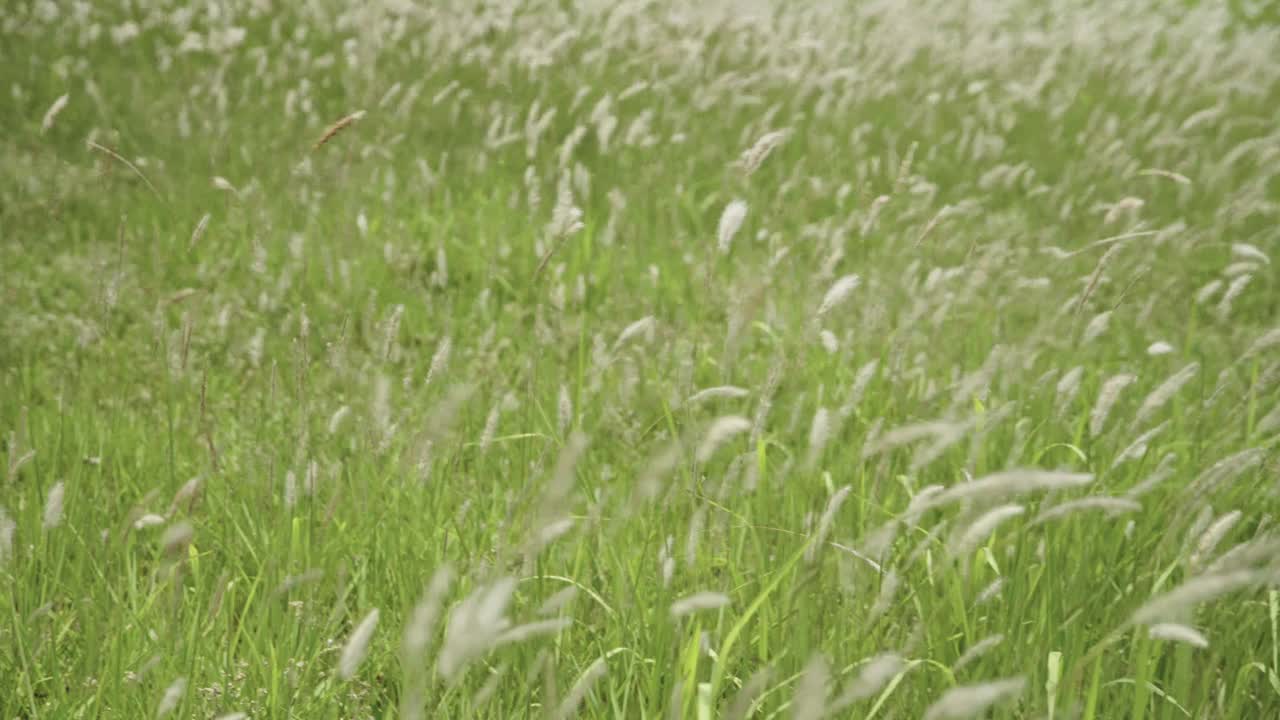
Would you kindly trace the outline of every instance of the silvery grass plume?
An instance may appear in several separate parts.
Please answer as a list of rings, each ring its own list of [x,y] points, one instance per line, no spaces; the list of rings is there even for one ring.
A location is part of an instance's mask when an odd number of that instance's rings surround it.
[[[400,702],[401,716],[407,720],[421,720],[425,715],[424,709],[426,680],[423,674],[426,659],[425,655],[430,646],[437,622],[445,600],[453,581],[454,574],[450,565],[442,565],[433,575],[405,625],[401,649],[401,659],[405,666],[406,678]]]
[[[1280,428],[1280,404],[1279,403],[1257,422],[1256,431],[1261,435],[1270,434]]]
[[[1100,496],[1094,496],[1064,502],[1045,508],[1031,521],[1030,525],[1035,526],[1068,516],[1075,513],[1092,510],[1099,510],[1113,516],[1123,513],[1136,512],[1142,509],[1142,505],[1136,501],[1128,498]]]
[[[1223,322],[1228,320],[1235,300],[1241,295],[1253,279],[1253,275],[1249,274],[1244,274],[1238,276],[1231,282],[1221,298],[1215,312]]]
[[[566,435],[569,430],[574,424],[573,402],[567,386],[561,384],[558,395],[557,404],[557,417],[558,431],[562,437]]]
[[[965,650],[952,666],[953,673],[978,660],[988,652],[1003,643],[1005,635],[1001,633],[997,633],[982,639]]]
[[[457,679],[459,673],[468,663],[488,651],[511,625],[506,612],[516,585],[515,578],[503,577],[489,584],[480,586],[456,606],[451,613],[445,631],[443,645],[437,659],[437,670],[448,682]]]
[[[1141,405],[1135,417],[1134,425],[1140,425],[1157,412],[1184,386],[1198,374],[1201,365],[1197,362],[1192,362],[1175,373],[1149,394]]]
[[[963,439],[976,422],[976,418],[968,422],[954,424],[933,436],[932,442],[918,444],[911,458],[910,469],[913,473],[931,464],[950,448]],[[997,425],[1002,417],[1009,410],[999,409],[988,413],[983,423],[988,427],[993,427]],[[985,435],[980,433],[973,436],[972,443],[979,443]]]
[[[818,309],[817,316],[822,317],[843,303],[860,284],[861,280],[857,274],[848,274],[835,281],[824,296]]]
[[[13,552],[13,541],[16,530],[16,523],[7,513],[3,507],[0,507],[0,567],[7,563]]]
[[[1236,591],[1280,580],[1276,573],[1250,569],[1198,576],[1186,581],[1179,586],[1150,600],[1133,613],[1131,620],[1134,624],[1145,625],[1173,621],[1198,605]]]
[[[212,179],[213,186],[217,189],[229,193],[238,199],[241,197],[241,191],[234,186],[229,180],[221,176],[214,176]]]
[[[789,136],[792,131],[788,128],[768,132],[763,135],[749,148],[743,152],[737,162],[737,166],[745,176],[750,176],[758,169],[775,148],[782,144]]]
[[[193,538],[194,528],[190,522],[183,520],[168,527],[160,538],[160,543],[165,555],[171,558],[179,558],[185,553]]]
[[[1147,348],[1147,354],[1152,357],[1157,357],[1173,353],[1175,349],[1172,345],[1164,341],[1156,341]]]
[[[743,417],[735,415],[719,417],[711,423],[704,437],[695,454],[696,460],[700,463],[705,463],[713,456],[720,447],[735,436],[745,432],[752,427],[751,422]]]
[[[723,211],[719,221],[717,235],[717,248],[720,253],[725,254],[729,252],[734,238],[740,229],[746,217],[748,210],[746,202],[739,199],[735,199],[727,204]]]
[[[825,544],[838,512],[852,490],[852,485],[845,485],[835,492],[831,497],[818,523],[814,540],[805,550],[805,561],[811,563],[817,558],[821,547]]]
[[[830,681],[830,669],[828,660],[819,652],[813,656],[802,671],[791,700],[790,710],[792,720],[818,720],[826,716],[828,710],[827,706],[828,688]]]
[[[1109,415],[1121,392],[1137,379],[1135,375],[1127,373],[1123,373],[1114,376],[1105,381],[1100,391],[1090,418],[1089,428],[1091,437],[1097,437],[1102,433]]]
[[[199,497],[203,483],[201,477],[197,476],[187,481],[176,491],[166,512],[167,516],[171,517],[181,508],[185,508],[189,513],[193,508],[195,503]]]
[[[884,653],[874,656],[866,661],[856,678],[849,683],[831,705],[830,709],[831,713],[838,713],[855,703],[865,700],[881,690],[890,680],[907,669],[905,661],[896,653]]]
[[[915,509],[916,514],[938,507],[965,500],[991,500],[1042,491],[1049,491],[1082,487],[1093,482],[1093,474],[1030,470],[1011,470],[988,475],[972,481],[958,484],[937,493],[920,503]]]
[[[547,227],[547,235],[553,239],[563,239],[581,231],[584,227],[582,210],[575,205],[569,175],[565,174],[561,178],[558,184],[556,205],[553,211],[552,219]]]
[[[1132,499],[1140,497],[1153,489],[1173,475],[1176,469],[1177,456],[1173,453],[1166,453],[1161,459],[1155,470],[1140,482],[1125,492],[1125,497]]]
[[[379,619],[379,611],[375,608],[367,614],[352,632],[342,650],[338,665],[338,676],[345,680],[351,680],[355,675],[360,665],[366,657],[368,649]]]
[[[1239,569],[1245,569],[1269,562],[1280,556],[1280,537],[1276,537],[1273,533],[1268,533],[1249,541],[1244,542],[1229,549],[1223,553],[1206,567],[1203,574],[1210,575],[1223,573]]]
[[[1020,676],[986,683],[954,687],[947,691],[925,710],[924,720],[961,720],[981,716],[994,705],[1016,698],[1025,691],[1026,679]]]
[[[633,322],[623,329],[616,340],[613,346],[612,351],[616,353],[620,348],[630,341],[642,337],[651,342],[655,326],[655,320],[653,316],[646,316]]]
[[[1004,578],[997,578],[982,590],[977,596],[974,601],[974,606],[978,608],[999,597],[1004,585]]]
[[[1189,626],[1176,623],[1160,623],[1149,626],[1148,635],[1155,639],[1164,640],[1181,643],[1202,649],[1208,648],[1209,644],[1208,639],[1199,631]]]
[[[537,609],[536,614],[540,616],[557,616],[569,608],[576,599],[580,589],[575,585],[569,585],[547,598]]]
[[[436,570],[428,584],[421,599],[415,606],[409,621],[405,625],[402,648],[406,658],[415,661],[429,648],[432,636],[446,596],[454,581],[454,572],[450,566],[446,565]]]
[[[580,706],[595,683],[607,673],[607,662],[605,657],[599,657],[583,671],[557,709],[554,716],[555,720],[567,720],[577,715]]]
[[[243,712],[235,712],[219,716],[214,720],[248,720],[248,715]]]
[[[725,715],[726,720],[745,720],[755,704],[765,691],[773,675],[772,669],[768,666],[754,671],[734,696]]]
[[[947,421],[928,421],[895,428],[876,437],[868,442],[862,453],[864,459],[868,459],[885,452],[931,437],[937,438],[951,436],[964,430],[965,426],[959,423]]]
[[[820,341],[823,347],[829,354],[834,355],[839,352],[840,344],[838,339],[835,334],[828,330],[824,329],[819,332]]]
[[[60,481],[51,487],[48,493],[43,518],[43,527],[47,530],[56,528],[61,524],[63,513],[63,505],[65,490],[64,482]]]
[[[691,567],[695,567],[697,563],[697,551],[701,543],[706,522],[707,508],[706,504],[700,504],[694,512],[690,520],[685,546],[685,554],[686,564]]]
[[[1221,279],[1214,279],[1207,283],[1198,290],[1193,297],[1195,301],[1198,305],[1203,305],[1209,301],[1222,287],[1224,283]]]
[[[1168,427],[1170,421],[1164,421],[1139,435],[1133,442],[1118,454],[1112,463],[1111,468],[1114,469],[1125,462],[1132,460],[1139,460],[1145,456],[1153,439]]]
[[[691,405],[695,405],[709,400],[720,399],[738,399],[747,397],[751,394],[749,390],[734,386],[726,385],[703,389],[692,395],[686,400],[686,404]]]
[[[881,212],[884,207],[891,199],[889,195],[879,195],[872,203],[868,210],[859,232],[861,236],[866,237],[875,226]]]
[[[162,515],[150,513],[139,516],[134,522],[132,527],[136,530],[142,530],[163,525],[168,520]]]
[[[1266,253],[1256,246],[1248,243],[1234,243],[1232,246],[1232,253],[1236,256],[1251,260],[1256,260],[1268,265],[1272,264],[1270,258]]]
[[[186,692],[187,684],[186,678],[180,676],[167,687],[163,696],[157,707],[156,714],[156,718],[163,718],[177,708]]]
[[[1200,536],[1188,560],[1188,566],[1194,571],[1201,570],[1221,542],[1230,532],[1243,516],[1242,511],[1236,510],[1224,514],[1209,525]]]
[[[206,231],[212,215],[206,212],[200,219],[194,229],[190,238],[188,248],[195,248],[203,237]]]
[[[481,452],[486,451],[492,443],[496,435],[504,403],[504,399],[498,399],[491,408],[477,444]]]
[[[1083,334],[1082,342],[1086,344],[1091,342],[1104,333],[1109,326],[1110,319],[1112,315],[1112,311],[1105,311],[1095,316],[1087,325]]]
[[[579,431],[573,431],[566,440],[557,458],[556,463],[540,500],[539,519],[545,523],[562,521],[565,503],[573,487],[575,468],[585,453],[590,441],[586,434]]]
[[[891,569],[886,569],[880,573],[881,585],[874,603],[868,612],[865,622],[869,627],[878,619],[892,606],[897,594],[900,584],[900,580],[896,572]]]
[[[69,100],[69,94],[63,94],[54,101],[43,116],[41,127],[42,134],[46,133],[52,128],[57,117],[67,105]]]
[[[810,428],[808,449],[806,454],[805,467],[811,469],[815,467],[823,454],[825,450],[832,432],[832,425],[831,414],[827,408],[821,406],[815,413]]]
[[[992,509],[980,515],[961,531],[953,534],[952,542],[948,543],[948,548],[953,557],[967,561],[969,556],[1004,522],[1025,513],[1025,507],[1015,504],[1007,504]]]
[[[1230,483],[1245,473],[1259,466],[1265,458],[1265,450],[1261,448],[1249,448],[1222,459],[1203,472],[1189,485],[1185,488],[1185,494],[1190,497],[1197,498],[1211,493],[1219,487]]]
[[[865,364],[859,369],[842,405],[839,410],[840,418],[846,418],[853,415],[856,411],[873,379],[874,380],[879,369],[879,359],[873,359]]]
[[[1067,405],[1075,398],[1078,393],[1084,370],[1083,366],[1076,366],[1064,374],[1056,385],[1057,397],[1056,403],[1060,412],[1065,411]]]
[[[331,416],[327,426],[327,431],[329,435],[336,435],[341,428],[343,422],[352,409],[347,405],[343,405],[336,410]]]
[[[732,603],[729,597],[723,593],[708,591],[702,591],[676,600],[671,605],[669,611],[672,618],[677,619],[701,611],[722,609]]]
[[[1280,346],[1280,327],[1272,329],[1255,339],[1255,340],[1241,357],[1241,361],[1251,358],[1276,346]]]
[[[573,618],[561,617],[520,624],[506,631],[495,640],[494,647],[521,642],[537,637],[548,635],[555,635],[572,626]]]

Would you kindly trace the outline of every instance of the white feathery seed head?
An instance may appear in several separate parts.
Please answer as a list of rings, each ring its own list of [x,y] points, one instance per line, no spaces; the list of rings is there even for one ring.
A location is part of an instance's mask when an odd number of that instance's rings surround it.
[[[1150,600],[1135,611],[1131,620],[1137,624],[1152,624],[1171,621],[1200,604],[1239,590],[1256,586],[1266,580],[1266,574],[1255,570],[1238,570],[1228,572],[1198,576],[1184,582],[1179,586]]]
[[[47,110],[43,117],[41,125],[41,133],[46,133],[52,128],[57,117],[67,105],[69,100],[69,94],[63,94],[56,99]]]
[[[134,530],[143,530],[152,527],[162,526],[166,521],[166,518],[162,515],[151,513],[141,515],[133,524]]]
[[[639,337],[649,338],[653,333],[655,326],[655,320],[653,316],[646,316],[631,323],[622,330],[614,344],[615,351],[629,341]]]
[[[975,518],[963,531],[958,534],[950,545],[949,549],[954,557],[965,559],[994,532],[999,525],[1008,520],[1021,515],[1025,512],[1025,507],[1015,504],[1006,504],[992,509]]]
[[[452,348],[452,342],[450,336],[445,336],[440,342],[431,360],[425,383],[429,386],[432,381],[443,374],[447,369]]]
[[[840,509],[852,490],[852,485],[844,485],[831,496],[817,526],[814,541],[807,547],[805,555],[806,561],[811,562],[816,558],[821,546],[825,543]]]
[[[996,473],[953,486],[935,494],[920,503],[914,512],[921,513],[925,510],[965,500],[990,500],[1036,492],[1078,488],[1092,483],[1095,476],[1091,474],[1036,470],[1011,470]]]
[[[367,614],[351,633],[342,650],[338,665],[338,675],[345,680],[351,680],[355,675],[360,665],[366,657],[369,645],[377,625],[379,617],[379,611],[375,608]]]
[[[855,679],[850,682],[834,704],[836,711],[848,705],[865,699],[880,691],[892,678],[904,670],[905,662],[897,653],[885,653],[870,658],[862,667]]]
[[[561,702],[553,716],[553,720],[568,720],[576,716],[579,708],[587,694],[597,681],[607,673],[607,662],[605,657],[599,657],[587,668],[582,673]]]
[[[1136,512],[1142,509],[1141,504],[1134,500],[1127,498],[1100,496],[1094,496],[1069,501],[1057,504],[1044,509],[1034,518],[1031,524],[1036,525],[1044,523],[1080,512],[1092,510],[1099,510],[1111,515],[1117,515],[1123,513]]]
[[[1231,246],[1233,255],[1250,260],[1256,260],[1268,265],[1272,262],[1266,253],[1256,246],[1248,243],[1235,243]]]
[[[415,662],[428,647],[446,596],[452,584],[454,575],[451,566],[445,565],[435,571],[420,601],[416,604],[409,621],[405,625],[402,648],[408,659]]]
[[[832,432],[831,412],[825,407],[819,407],[813,417],[810,429],[806,465],[811,468],[818,462],[826,448]]]
[[[557,409],[558,429],[563,437],[573,425],[574,421],[573,403],[567,386],[562,384],[559,389]]]
[[[948,690],[936,701],[927,708],[924,714],[924,720],[964,720],[981,716],[990,708],[996,704],[1016,698],[1024,692],[1027,681],[1022,677],[1010,678],[981,684],[956,686]]]
[[[740,229],[746,217],[748,210],[748,206],[746,202],[739,199],[735,199],[728,203],[722,213],[718,224],[717,239],[717,247],[719,252],[723,254],[729,252],[734,238]]]
[[[705,401],[717,399],[738,399],[747,397],[751,394],[749,390],[735,386],[726,385],[707,388],[699,391],[688,398],[686,403],[690,405],[695,405]]]
[[[180,677],[171,683],[167,688],[156,710],[156,717],[161,718],[165,717],[170,713],[177,708],[186,692],[187,684],[186,678]]]
[[[60,481],[51,487],[48,493],[43,518],[43,527],[48,530],[58,527],[62,523],[65,488],[64,483]]]
[[[670,615],[674,618],[680,618],[701,611],[719,609],[730,605],[730,599],[726,594],[717,592],[703,591],[686,596],[673,602],[670,607]]]
[[[1091,437],[1096,437],[1102,433],[1109,415],[1121,392],[1137,379],[1135,375],[1127,373],[1122,373],[1107,379],[1101,388],[1090,417],[1089,429]]]
[[[705,434],[702,442],[697,449],[695,457],[700,464],[708,461],[722,445],[735,436],[745,432],[751,428],[751,421],[744,417],[735,415],[719,417],[712,422]]]
[[[763,135],[749,148],[743,152],[737,163],[740,170],[748,176],[755,172],[774,149],[780,145],[789,137],[792,130],[785,128],[768,132]]]
[[[1192,362],[1175,373],[1149,394],[1140,407],[1136,415],[1134,423],[1141,424],[1162,408],[1177,392],[1197,375],[1201,365],[1197,362]]]
[[[1105,332],[1109,326],[1109,323],[1112,315],[1112,311],[1105,311],[1096,315],[1088,324],[1085,328],[1082,341],[1085,343],[1090,343]]]
[[[837,279],[824,296],[817,312],[818,317],[824,316],[845,301],[849,296],[861,283],[860,277],[855,274],[849,274]]]
[[[0,508],[0,566],[4,565],[12,555],[13,549],[13,541],[16,530],[16,523],[7,513],[2,506]]]
[[[1152,638],[1180,643],[1203,649],[1209,646],[1208,639],[1199,631],[1192,627],[1177,623],[1158,623],[1148,627],[1148,634]]]

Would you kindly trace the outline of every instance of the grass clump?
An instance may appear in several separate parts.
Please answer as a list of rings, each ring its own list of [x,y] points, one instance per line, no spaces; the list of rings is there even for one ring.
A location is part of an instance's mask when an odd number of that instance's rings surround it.
[[[649,2],[227,3],[199,8],[162,1],[73,5],[18,1],[0,15],[0,72],[7,132],[0,139],[0,425],[6,445],[0,508],[0,715],[7,717],[471,717],[1260,718],[1280,713],[1280,538],[1275,525],[1280,372],[1277,290],[1280,33],[1267,17],[1204,3],[858,3],[850,7]]]

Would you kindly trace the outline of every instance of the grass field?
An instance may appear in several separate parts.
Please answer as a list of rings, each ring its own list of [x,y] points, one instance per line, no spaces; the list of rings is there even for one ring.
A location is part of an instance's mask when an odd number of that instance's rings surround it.
[[[1280,717],[1280,123],[1280,24],[1264,4],[1082,1],[781,3],[588,2],[150,0],[80,3],[16,0],[0,16],[0,390],[0,718],[752,718],[1253,720]]]

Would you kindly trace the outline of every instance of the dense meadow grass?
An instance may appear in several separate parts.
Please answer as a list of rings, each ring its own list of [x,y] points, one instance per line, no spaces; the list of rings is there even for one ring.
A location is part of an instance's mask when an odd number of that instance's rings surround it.
[[[1280,717],[1280,274],[1280,30],[1265,5],[1127,1],[755,3],[255,0],[12,1],[0,19],[0,434],[0,718],[822,718],[1266,719]]]

